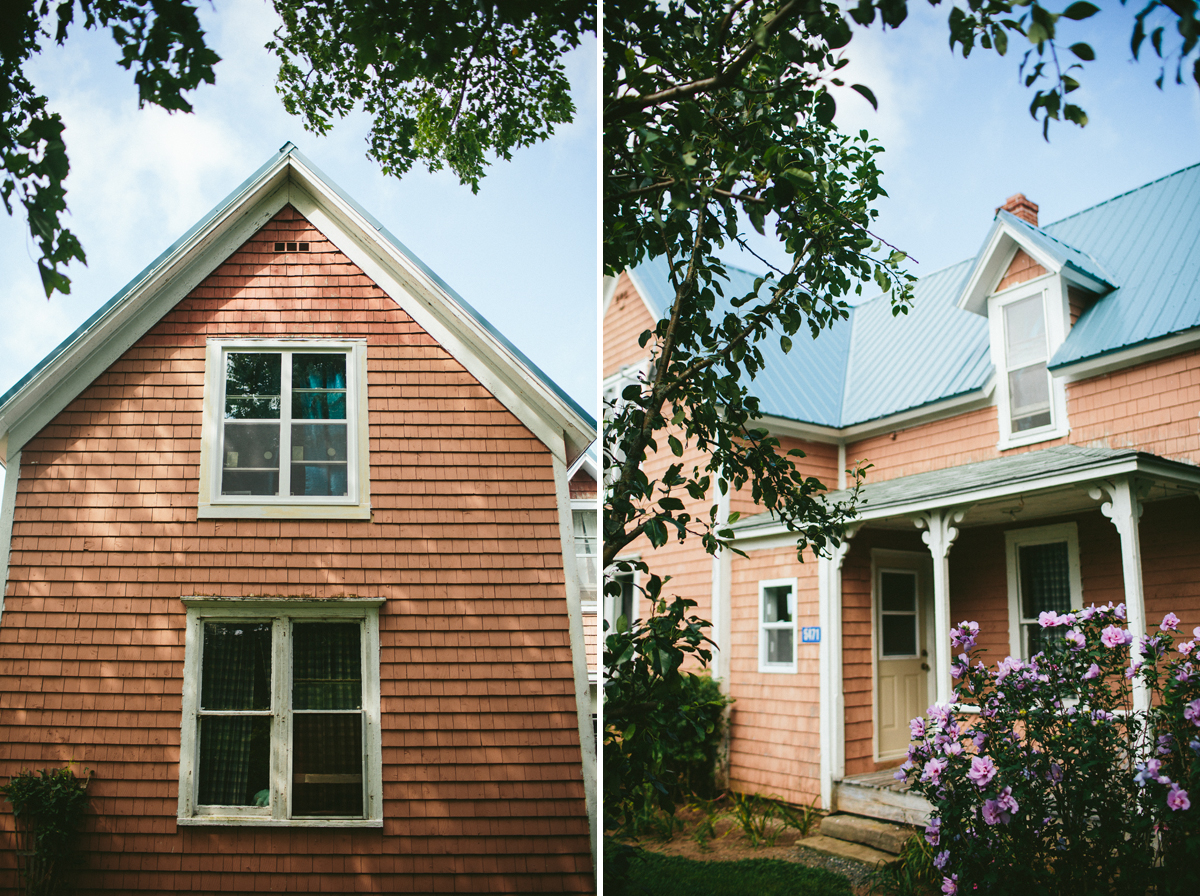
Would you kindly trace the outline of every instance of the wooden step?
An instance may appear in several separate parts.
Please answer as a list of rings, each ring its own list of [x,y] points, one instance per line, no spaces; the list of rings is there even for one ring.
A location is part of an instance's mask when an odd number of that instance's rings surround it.
[[[917,831],[913,827],[850,814],[836,814],[828,816],[822,820],[820,830],[822,836],[860,844],[895,855],[899,854],[903,846]]]
[[[893,822],[924,827],[928,823],[931,807],[928,801],[892,778],[892,771],[844,779],[834,784],[833,811],[846,813]]]

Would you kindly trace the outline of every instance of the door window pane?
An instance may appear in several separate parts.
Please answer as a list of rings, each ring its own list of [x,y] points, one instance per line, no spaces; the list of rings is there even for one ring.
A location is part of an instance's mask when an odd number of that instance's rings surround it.
[[[919,614],[918,610],[917,577],[914,572],[898,571],[881,571],[879,576],[880,598],[880,635],[879,648],[881,657],[915,657],[918,652]]]
[[[1026,656],[1031,656],[1045,649],[1044,632],[1036,621],[1042,612],[1053,611],[1060,614],[1069,612],[1071,601],[1068,543],[1064,541],[1043,544],[1021,545],[1018,550],[1019,581],[1022,619],[1024,623]]]
[[[915,615],[882,615],[882,656],[915,656],[917,652],[917,619]]]

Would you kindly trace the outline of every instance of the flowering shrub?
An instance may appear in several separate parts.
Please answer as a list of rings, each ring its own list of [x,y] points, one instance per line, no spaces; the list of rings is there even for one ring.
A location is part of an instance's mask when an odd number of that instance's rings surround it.
[[[935,848],[944,894],[1133,894],[1194,892],[1200,849],[1200,791],[1200,670],[1194,666],[1196,640],[1174,645],[1179,618],[1169,613],[1154,634],[1139,638],[1141,660],[1131,663],[1129,648],[1136,636],[1126,628],[1125,607],[1108,605],[1065,614],[1043,613],[1040,620],[1047,649],[1027,661],[1007,657],[992,669],[971,661],[980,627],[967,621],[952,631],[956,703],[975,710],[955,712],[954,706],[932,705],[926,719],[914,719],[908,760],[897,774],[934,805],[925,839]],[[1152,709],[1134,713],[1132,697],[1135,683],[1142,683],[1152,695]]]

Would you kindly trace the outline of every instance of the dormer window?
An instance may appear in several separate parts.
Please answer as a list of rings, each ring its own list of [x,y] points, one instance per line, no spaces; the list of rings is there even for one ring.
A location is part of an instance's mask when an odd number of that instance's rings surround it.
[[[1003,311],[1011,433],[1017,433],[1048,426],[1052,423],[1050,380],[1047,368],[1047,345],[1043,294],[1039,293],[1004,306]]]

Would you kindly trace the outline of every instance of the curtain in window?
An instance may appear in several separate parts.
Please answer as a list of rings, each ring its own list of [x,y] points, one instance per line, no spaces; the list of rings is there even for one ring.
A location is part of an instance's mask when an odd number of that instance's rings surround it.
[[[254,805],[256,794],[269,786],[270,716],[213,715],[213,711],[270,711],[271,624],[267,623],[205,623],[202,663],[199,782],[198,802],[202,805]]]
[[[1067,613],[1070,609],[1071,600],[1068,545],[1066,541],[1043,544],[1019,546],[1019,565],[1022,618],[1028,620],[1036,620],[1041,612]],[[1039,625],[1026,625],[1028,636],[1028,650],[1030,656],[1044,649],[1043,632]]]

